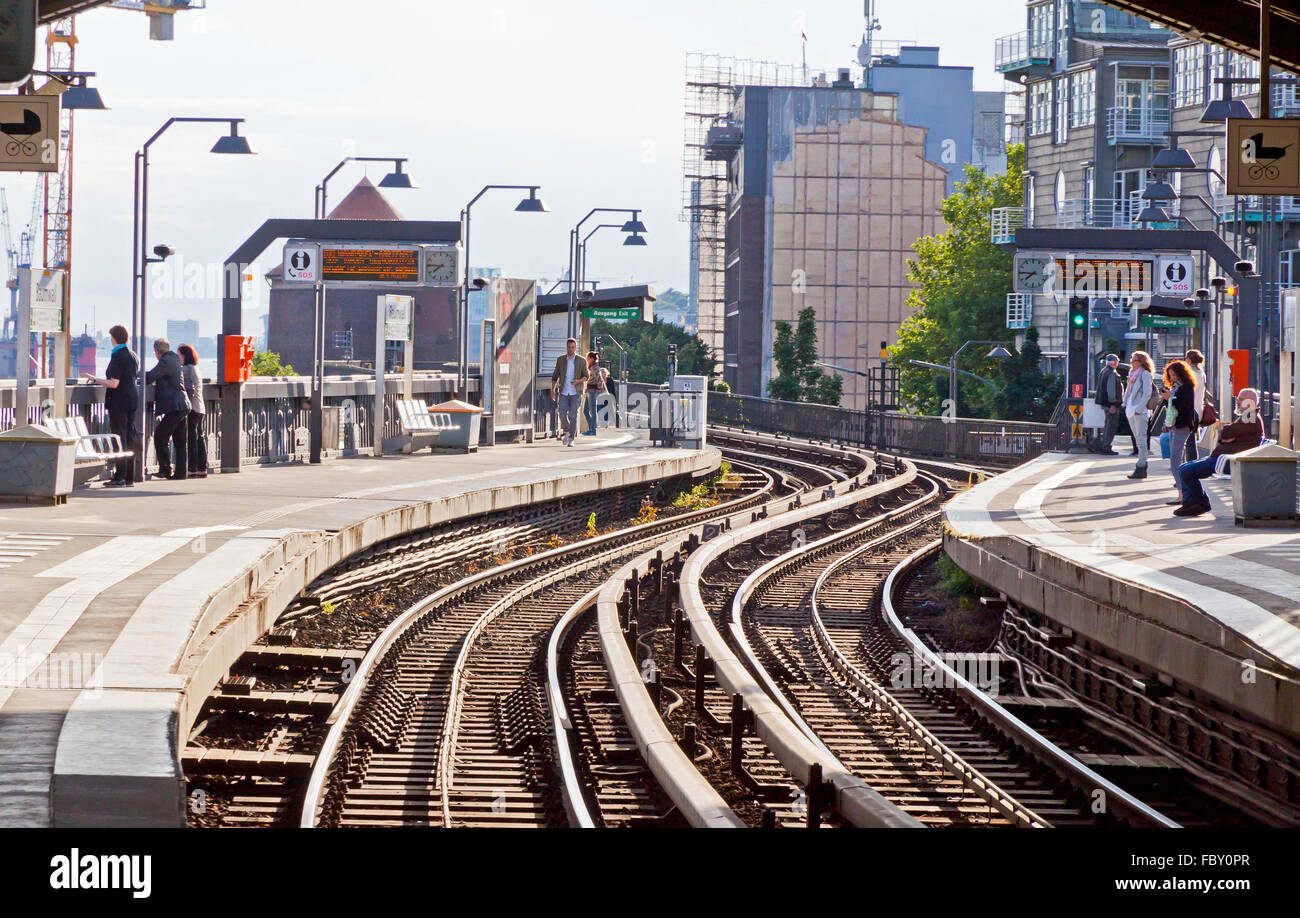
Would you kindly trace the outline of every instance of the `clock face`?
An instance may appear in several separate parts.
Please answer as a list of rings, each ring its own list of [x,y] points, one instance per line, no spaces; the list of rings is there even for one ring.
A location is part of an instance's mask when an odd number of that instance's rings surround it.
[[[426,252],[425,263],[425,282],[429,284],[455,284],[457,280],[457,262],[456,253],[452,251],[445,251],[431,250]]]
[[[1021,256],[1016,259],[1014,283],[1016,292],[1031,293],[1042,293],[1049,281],[1049,265],[1051,261],[1048,257],[1034,256]]]

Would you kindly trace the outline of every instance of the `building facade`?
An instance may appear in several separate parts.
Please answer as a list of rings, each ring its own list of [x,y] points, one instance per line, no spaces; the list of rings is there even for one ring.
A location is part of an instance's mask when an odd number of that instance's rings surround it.
[[[949,171],[926,157],[926,130],[897,119],[898,96],[840,85],[823,87],[747,87],[741,91],[731,120],[744,134],[718,138],[717,145],[735,149],[729,163],[724,380],[738,393],[763,396],[775,370],[771,356],[775,321],[793,322],[801,308],[816,309],[819,357],[827,363],[864,373],[878,360],[882,342],[892,342],[903,319],[908,289],[907,264],[916,238],[943,230],[938,210],[947,190]],[[845,372],[843,405],[860,408],[865,404],[867,379]]]
[[[998,71],[1024,88],[1026,161],[1024,206],[993,213],[993,241],[1012,244],[1018,226],[1064,229],[1195,229],[1216,231],[1238,256],[1254,262],[1263,275],[1261,316],[1277,306],[1278,290],[1300,271],[1300,208],[1293,198],[1278,198],[1269,207],[1259,198],[1227,196],[1224,182],[1226,137],[1223,123],[1202,121],[1207,104],[1230,93],[1258,114],[1258,62],[1222,48],[1186,38],[1133,15],[1087,0],[1037,0],[1026,5],[1026,29],[997,40],[995,58]],[[1156,330],[1141,327],[1137,304],[1123,297],[1093,297],[1090,314],[1092,352],[1103,354],[1107,341],[1117,342],[1120,350],[1149,349],[1159,364],[1193,346],[1204,346],[1203,327]],[[1063,372],[1067,305],[1064,299],[1008,292],[1007,325],[1021,333],[1030,323],[1037,328],[1049,371]],[[1157,180],[1170,183],[1177,197],[1164,208],[1169,220],[1144,222],[1138,219],[1149,202],[1142,193]],[[1300,114],[1294,78],[1283,77],[1272,93],[1273,115]],[[1156,169],[1156,157],[1173,144],[1189,152],[1195,164],[1192,170]],[[1193,252],[1196,288],[1231,266],[1214,264],[1200,252]],[[1181,297],[1163,303],[1155,295],[1147,302],[1181,308]],[[1149,237],[1151,250],[1159,248],[1159,237]]]

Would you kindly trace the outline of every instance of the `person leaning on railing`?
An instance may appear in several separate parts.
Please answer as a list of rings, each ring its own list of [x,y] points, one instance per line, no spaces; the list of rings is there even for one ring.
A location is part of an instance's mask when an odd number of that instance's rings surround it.
[[[136,419],[139,408],[138,390],[135,384],[139,370],[138,358],[127,345],[128,331],[121,325],[114,325],[108,330],[114,345],[104,377],[100,378],[88,374],[85,378],[86,383],[106,387],[105,404],[109,418],[110,432],[120,438],[123,448],[133,451],[133,458],[115,461],[112,479],[105,483],[105,487],[131,487],[134,481],[136,462],[140,461],[140,443],[138,437]]]

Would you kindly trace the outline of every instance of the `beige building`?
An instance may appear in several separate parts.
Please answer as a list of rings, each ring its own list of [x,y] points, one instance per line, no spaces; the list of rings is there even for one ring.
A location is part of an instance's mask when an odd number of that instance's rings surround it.
[[[776,370],[771,356],[775,321],[793,321],[800,309],[812,305],[818,316],[819,353],[823,361],[863,373],[877,365],[882,342],[893,344],[906,313],[907,265],[918,237],[944,231],[939,208],[947,191],[949,169],[926,158],[926,128],[903,124],[897,117],[897,95],[839,87],[746,88],[738,98],[734,119],[744,125],[744,148],[735,138],[728,205],[724,376],[736,392],[762,395]],[[844,372],[844,406],[861,409],[866,404],[867,378]]]

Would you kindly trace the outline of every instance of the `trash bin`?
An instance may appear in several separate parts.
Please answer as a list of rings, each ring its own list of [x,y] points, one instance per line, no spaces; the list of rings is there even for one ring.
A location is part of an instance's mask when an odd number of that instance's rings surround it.
[[[478,448],[482,418],[482,408],[465,402],[452,399],[433,406],[429,410],[439,433],[436,449],[441,450],[449,448],[467,452],[476,452]]]
[[[1246,526],[1296,526],[1300,519],[1297,509],[1297,463],[1300,453],[1274,444],[1267,444],[1232,456],[1230,463],[1235,524]]]
[[[58,504],[65,503],[74,485],[76,439],[64,436],[42,425],[28,425],[0,433],[0,497]]]

